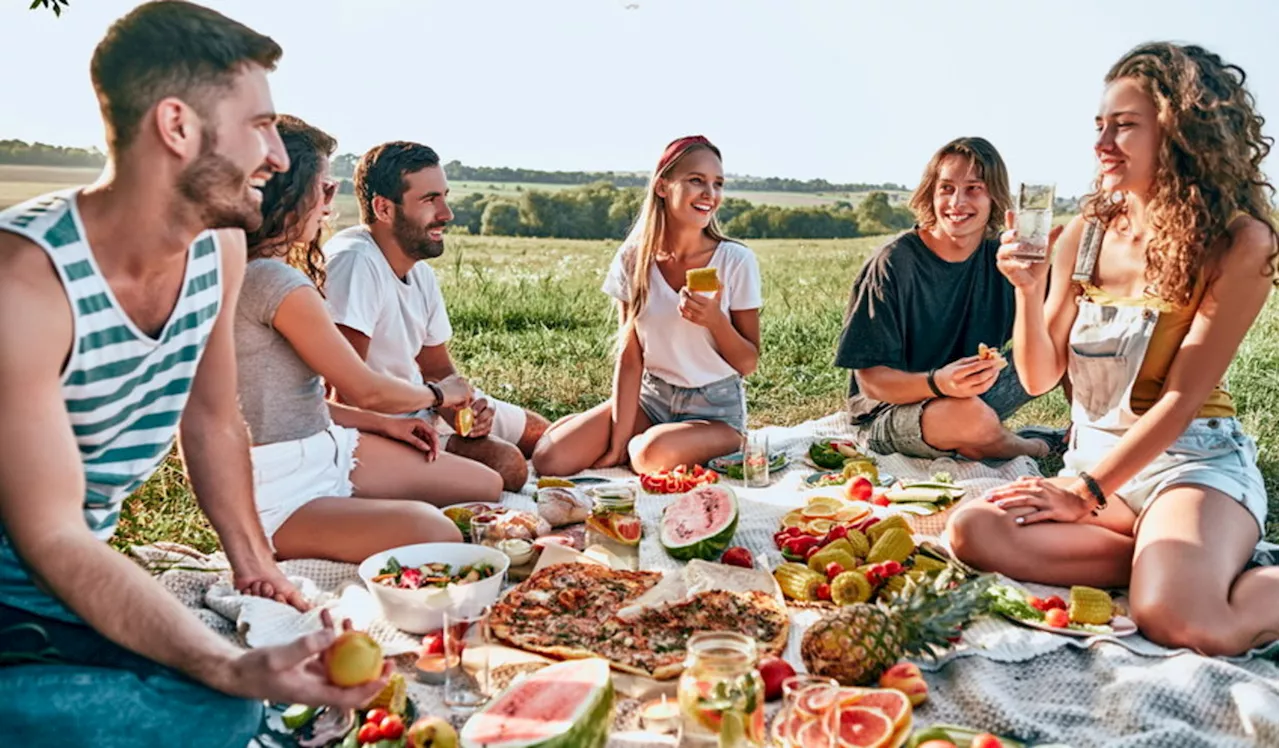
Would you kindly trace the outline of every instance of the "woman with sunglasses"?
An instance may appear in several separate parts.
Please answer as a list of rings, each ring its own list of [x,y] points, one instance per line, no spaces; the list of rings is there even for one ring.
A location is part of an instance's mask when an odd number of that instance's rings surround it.
[[[437,406],[456,407],[470,403],[472,387],[459,377],[419,386],[372,370],[359,358],[331,320],[322,297],[324,272],[320,238],[338,185],[329,175],[329,158],[337,146],[334,138],[294,117],[284,116],[277,125],[291,163],[289,172],[277,175],[263,187],[262,226],[248,235],[248,261],[235,319],[239,399],[251,435],[256,499],[260,518],[279,558],[321,558],[357,562],[385,548],[424,542],[460,540],[460,532],[436,506],[498,499],[503,483],[498,474],[484,465],[439,451],[435,430],[422,419],[395,416]],[[351,407],[325,401],[325,383],[337,390]]]

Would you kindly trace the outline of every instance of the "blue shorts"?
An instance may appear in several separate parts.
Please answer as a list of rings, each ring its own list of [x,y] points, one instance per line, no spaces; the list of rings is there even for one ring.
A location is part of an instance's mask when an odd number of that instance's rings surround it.
[[[746,432],[746,403],[744,382],[741,376],[733,376],[696,388],[677,387],[645,371],[642,378],[640,393],[640,406],[653,425],[694,421],[714,421],[726,423],[742,434]]]

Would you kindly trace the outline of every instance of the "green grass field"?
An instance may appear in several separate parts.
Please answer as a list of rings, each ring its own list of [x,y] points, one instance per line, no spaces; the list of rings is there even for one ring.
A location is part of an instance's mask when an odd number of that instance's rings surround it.
[[[593,406],[608,396],[612,366],[610,354],[616,319],[598,284],[616,246],[610,242],[460,236],[450,237],[446,255],[433,263],[441,282],[455,331],[451,349],[463,372],[490,393],[537,410],[552,418]],[[770,240],[751,243],[761,262],[765,295],[762,362],[748,384],[750,425],[792,424],[827,414],[841,407],[847,374],[830,366],[850,283],[867,254],[883,241],[879,237],[847,240]],[[1280,354],[1277,300],[1274,293],[1229,370],[1229,378],[1246,430],[1257,438],[1271,506],[1267,536],[1276,540],[1278,363]],[[183,542],[208,551],[218,543],[188,492],[179,462],[171,459],[127,505],[115,543],[119,546],[163,540]],[[97,171],[0,166],[0,207],[5,195],[23,191],[18,200],[57,187],[93,180]],[[1068,408],[1057,391],[1028,405],[1016,416],[1015,425],[1033,422],[1066,425]],[[350,225],[357,217],[353,199],[341,196],[339,225]]]

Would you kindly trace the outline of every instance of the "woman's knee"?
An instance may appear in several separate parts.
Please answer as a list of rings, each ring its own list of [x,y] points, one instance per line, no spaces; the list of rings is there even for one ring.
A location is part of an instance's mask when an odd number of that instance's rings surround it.
[[[1171,648],[1187,648],[1208,656],[1225,656],[1241,654],[1241,647],[1233,641],[1230,632],[1224,629],[1231,623],[1231,613],[1223,605],[1216,615],[1205,607],[1207,600],[1192,606],[1180,604],[1178,592],[1142,591],[1135,587],[1130,590],[1130,615],[1144,636],[1153,642]]]
[[[949,519],[944,532],[953,553],[959,560],[985,570],[998,570],[999,556],[991,550],[1004,547],[1008,544],[1010,526],[1008,517],[1001,511],[984,503],[960,507]]]
[[[408,528],[415,542],[463,542],[464,538],[457,525],[438,508],[426,503],[405,502],[399,521],[403,523],[401,526]]]

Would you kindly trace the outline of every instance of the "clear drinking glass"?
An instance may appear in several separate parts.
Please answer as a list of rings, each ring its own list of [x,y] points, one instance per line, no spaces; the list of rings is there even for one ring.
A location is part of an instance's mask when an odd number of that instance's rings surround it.
[[[489,650],[489,606],[478,608],[459,608],[445,611],[443,620],[444,644],[446,663],[443,701],[446,707],[461,713],[473,712],[483,706],[490,697]]]
[[[683,716],[682,745],[691,748],[763,748],[767,740],[765,722],[764,684],[755,665],[757,657],[756,641],[745,635],[735,632],[704,632],[695,633],[688,641],[688,653],[678,687],[677,696]]]
[[[470,526],[471,530],[471,542],[475,544],[492,547],[499,539],[492,530],[498,519],[497,515],[489,514],[477,514],[471,518]]]
[[[743,439],[742,459],[743,483],[745,487],[763,487],[768,486],[770,481],[769,470],[769,451],[768,438],[765,434],[758,432],[749,432]]]
[[[1017,256],[1035,262],[1047,261],[1048,237],[1053,221],[1055,184],[1020,183],[1016,200],[1016,228],[1021,249]]]
[[[834,679],[816,676],[802,675],[783,680],[783,706],[775,718],[771,732],[773,743],[778,748],[836,748],[836,741],[840,688]]]

